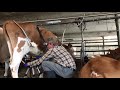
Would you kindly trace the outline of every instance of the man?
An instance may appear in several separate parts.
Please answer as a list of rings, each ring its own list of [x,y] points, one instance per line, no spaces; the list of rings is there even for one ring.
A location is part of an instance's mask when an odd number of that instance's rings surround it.
[[[58,45],[58,43],[56,39],[50,38],[49,37],[47,45],[48,51],[38,60],[33,61],[28,63],[28,65],[32,66],[36,66],[41,64],[42,68],[44,72],[45,75],[46,73],[46,78],[56,78],[56,74],[61,77],[66,78],[71,78],[73,76],[75,69],[76,71],[76,66],[75,62],[73,58],[70,54],[62,45]]]
[[[74,50],[71,43],[68,43],[68,46],[69,50],[68,48],[69,51],[72,55],[75,60],[74,51]]]

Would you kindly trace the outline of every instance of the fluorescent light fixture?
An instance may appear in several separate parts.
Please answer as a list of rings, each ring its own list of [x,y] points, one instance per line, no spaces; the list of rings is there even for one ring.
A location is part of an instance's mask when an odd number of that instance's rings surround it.
[[[108,39],[117,39],[117,38],[116,34],[115,36],[106,36],[103,38]]]
[[[60,21],[62,20],[59,20],[55,21],[51,21],[45,22],[48,24],[54,24],[62,22]]]

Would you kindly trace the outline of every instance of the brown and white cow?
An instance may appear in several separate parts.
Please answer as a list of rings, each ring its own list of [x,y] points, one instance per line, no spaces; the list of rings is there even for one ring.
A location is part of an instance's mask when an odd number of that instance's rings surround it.
[[[51,32],[43,28],[40,28],[38,29],[37,25],[33,24],[35,23],[17,23],[11,20],[7,21],[3,24],[4,33],[7,41],[7,42],[10,54],[10,68],[12,73],[12,77],[14,78],[18,78],[18,74],[19,66],[21,62],[23,57],[29,52],[30,52],[37,55],[40,54],[40,51],[45,51],[46,48],[44,44],[43,46],[43,44],[45,41],[46,43],[48,38],[53,38],[57,39],[55,35]],[[22,30],[22,29],[24,30],[28,37],[28,39],[25,35]]]
[[[6,78],[9,66],[8,63],[9,65],[9,60],[10,56],[8,47],[5,37],[3,33],[3,28],[0,27],[0,61],[1,63],[5,63],[5,71],[4,75]]]
[[[120,78],[120,61],[107,57],[99,56],[95,56],[97,57],[93,58],[89,61],[88,62],[88,63],[84,65],[79,74],[79,78]]]

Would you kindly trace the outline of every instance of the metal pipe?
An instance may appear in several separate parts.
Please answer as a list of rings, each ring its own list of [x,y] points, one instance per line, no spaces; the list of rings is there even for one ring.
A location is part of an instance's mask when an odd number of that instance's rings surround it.
[[[102,16],[111,15],[120,14],[120,13],[116,13],[118,12],[114,13],[108,13],[95,15],[89,15],[83,16],[85,15],[82,16],[74,17],[62,18],[52,19],[38,20],[29,21],[19,22],[21,23],[25,23],[29,22],[36,23],[39,25],[52,25],[65,24],[73,23],[77,23],[80,22],[75,20],[75,19],[80,18],[86,17],[85,18],[93,17]],[[75,21],[70,21],[57,23],[53,24],[46,24],[45,22],[51,21],[62,20],[69,20],[70,19],[74,19],[74,20]],[[85,22],[91,22],[101,20],[106,20],[106,19],[93,19],[95,20],[91,19],[93,20],[85,20]],[[109,17],[111,18],[107,18],[107,20],[109,19],[116,19],[113,17]],[[120,18],[120,16],[116,17],[119,18]],[[1,24],[0,26],[2,26]]]
[[[108,17],[95,19],[85,20],[82,22],[92,22],[97,21],[106,20],[117,19],[118,18],[119,20],[120,16],[116,16],[118,17]],[[65,21],[67,22],[63,21],[65,22],[61,21],[60,23],[46,24],[47,23],[41,24],[44,26],[53,25],[66,24],[79,23],[81,21],[79,20],[75,20],[71,21]]]
[[[118,46],[120,49],[120,36],[119,23],[118,18],[115,18],[115,22],[117,35],[118,42]],[[115,13],[115,17],[118,17],[117,13],[116,15]]]
[[[114,16],[116,17],[111,17],[101,18],[90,20],[86,20],[83,22],[90,22],[103,20],[107,20],[116,19],[120,18],[120,16]]]
[[[100,42],[96,42],[98,41],[94,42],[88,42],[84,40],[86,44],[87,43],[103,43],[102,41]],[[117,40],[113,41],[104,41],[105,43],[118,42]],[[78,43],[78,41],[74,42],[71,42],[71,44],[80,44],[82,43]],[[64,42],[64,44],[68,44],[70,42],[65,41],[67,42]]]
[[[95,38],[93,39],[83,39],[86,41],[95,41],[98,40],[96,41],[101,40],[103,39],[99,38]],[[109,39],[110,38],[106,39],[108,38],[104,39],[105,40],[117,40],[117,38],[113,38]],[[73,39],[71,40],[77,41],[81,41],[81,39],[76,39],[78,40]],[[69,38],[64,39],[67,40]],[[64,40],[64,42],[65,42],[65,41]]]
[[[102,46],[104,54],[105,56],[105,45],[104,36],[102,36],[103,42],[103,46]]]
[[[98,47],[98,45],[90,45],[88,46],[88,45],[84,47]],[[115,46],[119,46],[117,45],[104,45],[106,47]],[[75,47],[82,47],[80,46],[72,46]],[[103,45],[99,45],[101,48]]]
[[[114,13],[107,13],[94,15],[88,15],[84,16],[83,14],[83,16],[73,17],[61,18],[54,19],[50,19],[40,20],[28,21],[21,22],[21,23],[32,22],[45,22],[50,21],[63,20],[73,19],[85,17],[86,18],[87,17],[91,17],[104,16],[109,15],[120,14],[120,13],[116,12]]]

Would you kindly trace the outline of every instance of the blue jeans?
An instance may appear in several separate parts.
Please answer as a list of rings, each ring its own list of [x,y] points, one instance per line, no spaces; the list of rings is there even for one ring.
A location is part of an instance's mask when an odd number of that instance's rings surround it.
[[[44,71],[53,71],[58,75],[64,78],[71,78],[73,76],[74,72],[72,69],[65,67],[62,66],[54,62],[50,61],[43,61],[42,63],[42,67]]]

